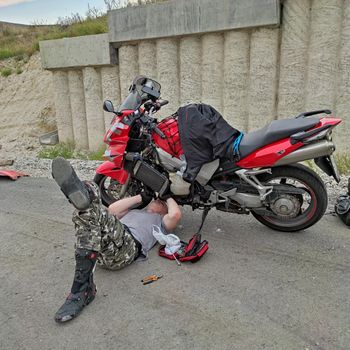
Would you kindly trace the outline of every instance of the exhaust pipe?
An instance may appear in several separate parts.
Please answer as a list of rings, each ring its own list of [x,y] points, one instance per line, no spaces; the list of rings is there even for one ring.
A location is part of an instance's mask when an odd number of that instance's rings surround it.
[[[326,140],[323,141],[304,146],[291,153],[277,161],[273,166],[277,166],[295,163],[307,160],[325,156],[330,155],[335,151],[335,146],[333,142]]]

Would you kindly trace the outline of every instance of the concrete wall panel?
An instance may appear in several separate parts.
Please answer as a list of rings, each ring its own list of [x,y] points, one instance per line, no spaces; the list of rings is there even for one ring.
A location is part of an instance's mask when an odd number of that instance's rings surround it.
[[[283,9],[282,32],[280,59],[279,99],[278,102],[278,118],[284,118],[296,115],[304,111],[305,99],[305,80],[307,72],[307,63],[310,28],[310,16],[311,0],[285,0]]]
[[[163,2],[149,6],[141,6],[110,11],[108,15],[109,23],[109,35],[110,41],[117,45],[124,42],[131,41],[178,36],[228,30],[242,28],[271,25],[278,25],[280,18],[280,0],[176,0]]]
[[[156,46],[155,42],[145,41],[141,41],[138,46],[139,68],[139,73],[146,76],[150,78],[157,79],[157,55]]]
[[[337,87],[337,91],[338,93],[336,101],[336,115],[344,121],[336,128],[334,133],[337,144],[337,149],[343,152],[350,152],[350,75],[350,0],[345,0],[343,14],[343,19],[341,40],[340,53],[340,63],[338,76],[339,76]]]
[[[335,100],[335,88],[338,64],[338,54],[342,17],[342,10],[343,0],[318,0],[312,2],[311,17],[311,34],[310,38],[308,67],[306,89],[306,110],[313,110],[323,108],[328,108],[333,109]]]
[[[211,105],[222,113],[223,72],[222,68],[224,63],[224,39],[222,34],[207,34],[202,37],[202,102]]]
[[[201,39],[198,37],[185,37],[180,40],[180,58],[179,56],[180,64],[180,102],[182,106],[189,103],[199,103],[201,100],[201,75],[202,71],[201,62],[201,48]]]
[[[179,107],[179,81],[178,58],[178,44],[177,40],[171,39],[161,39],[157,41],[157,58],[158,76],[158,80],[162,86],[162,93],[161,95],[163,99],[169,100],[169,104],[161,110],[159,114],[163,117],[167,116],[177,111]]]
[[[102,95],[102,100],[111,100],[116,108],[120,105],[120,93],[119,68],[118,66],[113,66],[111,67],[102,67],[101,70]],[[114,114],[108,112],[104,112],[105,129],[108,129],[111,121],[114,116]],[[102,104],[101,107],[102,109]]]
[[[46,40],[40,42],[40,50],[43,68],[47,69],[78,68],[86,66],[99,66],[116,64],[116,51],[110,45],[108,38],[108,34],[99,34],[97,35],[89,35],[77,37],[54,40]]]
[[[224,37],[225,41],[224,52],[224,79],[223,98],[224,96],[223,113],[224,117],[237,129],[247,131],[248,125],[247,95],[248,91],[249,67],[249,57],[250,35],[248,31],[232,31],[225,33]]]
[[[83,80],[82,73],[80,70],[69,70],[68,73],[69,90],[71,111],[72,117],[72,121],[75,145],[77,149],[89,149],[86,115],[85,106],[85,100]]]
[[[70,142],[74,141],[72,118],[69,93],[68,75],[66,71],[54,71],[53,74],[55,97],[56,120],[60,142]]]
[[[250,51],[250,83],[248,97],[248,101],[249,121],[248,125],[249,131],[262,127],[267,123],[276,118],[276,90],[278,46],[279,36],[279,29],[258,29],[253,32],[251,36]]]
[[[162,97],[169,100],[170,104],[159,115],[164,117],[177,110],[178,106],[193,102],[201,102],[210,104],[220,111],[233,126],[245,131],[260,128],[273,119],[291,117],[302,111],[321,108],[336,109],[337,114],[344,119],[342,127],[338,127],[335,132],[338,150],[349,150],[350,122],[349,114],[350,102],[350,0],[283,0],[282,27],[260,26],[271,24],[265,21],[267,13],[274,7],[273,13],[278,24],[281,0],[178,0],[156,5],[133,8],[131,17],[126,15],[131,9],[119,10],[119,14],[124,12],[123,26],[141,35],[137,40],[112,42],[118,49],[119,66],[113,63],[110,56],[106,57],[106,36],[93,36],[84,39],[84,50],[79,50],[78,39],[59,40],[51,43],[49,57],[56,57],[59,50],[66,56],[60,65],[52,67],[56,93],[57,122],[61,141],[73,140],[84,143],[84,131],[80,133],[80,141],[77,136],[81,119],[76,119],[79,111],[83,110],[82,100],[85,98],[89,145],[90,149],[95,149],[102,141],[103,132],[110,122],[111,116],[102,112],[102,99],[111,99],[116,106],[127,96],[129,86],[136,75],[143,74],[154,78],[162,84]],[[133,22],[142,11],[152,11],[156,8],[171,8],[181,13],[181,20],[162,12],[161,20],[157,21],[152,16],[152,24],[146,21],[147,16],[142,17],[145,22]],[[77,72],[69,72],[69,85],[66,70],[69,65],[94,66],[88,69],[84,68],[84,97]],[[103,57],[94,63],[98,54],[93,52],[85,63],[80,57],[83,52],[98,47],[105,40]],[[252,29],[251,24],[243,25],[254,14],[258,26]],[[127,35],[124,31],[115,35]],[[47,64],[43,55],[43,66]],[[94,40],[100,42],[96,46]],[[142,29],[145,24],[147,31]]]
[[[90,67],[83,68],[83,73],[84,89],[85,97],[86,115],[88,132],[89,144],[89,149],[92,151],[96,151],[100,149],[103,144],[103,139],[105,131],[105,127],[104,118],[102,107],[102,97],[101,76],[99,71],[94,68]]]
[[[121,47],[120,47],[118,51],[119,55],[120,83],[121,95],[121,101],[129,94],[128,90],[134,78],[139,74],[138,53],[138,47],[135,45],[126,45]]]

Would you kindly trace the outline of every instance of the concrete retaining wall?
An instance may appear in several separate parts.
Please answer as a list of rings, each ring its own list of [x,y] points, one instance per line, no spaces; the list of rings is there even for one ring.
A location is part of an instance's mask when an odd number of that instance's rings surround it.
[[[331,109],[344,120],[343,126],[336,129],[337,149],[342,152],[350,151],[350,78],[350,0],[284,0],[281,14],[281,25],[277,27],[279,11],[276,11],[277,1],[255,1],[234,0],[241,10],[245,2],[248,13],[254,1],[254,10],[275,6],[275,22],[270,18],[270,26],[255,24],[253,28],[241,22],[240,27],[224,28],[201,29],[200,34],[192,34],[193,28],[180,26],[182,31],[165,38],[163,34],[139,37],[131,31],[128,38],[122,37],[125,33],[114,32],[119,24],[113,25],[116,17],[123,17],[130,10],[112,11],[109,20],[111,28],[109,36],[114,42],[105,42],[104,52],[110,52],[110,44],[118,48],[98,64],[85,64],[77,59],[74,67],[70,61],[60,68],[46,60],[45,67],[53,70],[56,93],[57,122],[60,132],[60,139],[64,141],[73,138],[79,147],[94,150],[102,146],[103,133],[113,116],[102,112],[102,101],[109,97],[117,106],[126,95],[132,79],[139,74],[144,74],[156,79],[162,84],[162,97],[170,100],[170,104],[159,114],[161,118],[177,110],[178,106],[191,102],[202,102],[210,104],[217,108],[233,126],[245,131],[260,128],[273,119],[291,117],[303,111],[326,107]],[[199,0],[181,1],[171,1],[194,12]],[[54,40],[49,45],[41,44],[42,56],[51,58]],[[134,16],[139,16],[144,11],[150,11],[153,5],[132,9]],[[96,36],[100,43],[105,39],[105,35],[101,40]],[[168,33],[164,23],[164,33]],[[203,6],[208,2],[200,1]]]

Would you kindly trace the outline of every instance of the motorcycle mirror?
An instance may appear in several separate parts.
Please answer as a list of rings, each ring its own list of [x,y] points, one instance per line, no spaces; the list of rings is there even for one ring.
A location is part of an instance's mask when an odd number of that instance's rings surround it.
[[[115,112],[113,104],[110,100],[105,100],[103,104],[103,110],[107,112]]]

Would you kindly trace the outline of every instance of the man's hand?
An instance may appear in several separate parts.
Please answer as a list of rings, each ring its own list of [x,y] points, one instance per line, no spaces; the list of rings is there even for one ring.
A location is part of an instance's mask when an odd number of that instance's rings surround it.
[[[168,188],[164,191],[162,195],[158,194],[158,198],[163,201],[167,201],[168,199],[172,197],[172,193],[170,192],[170,188],[168,185]]]
[[[144,190],[142,190],[140,194],[142,199],[142,203],[146,205],[148,205],[152,200],[154,196],[153,195],[151,192]]]
[[[136,195],[136,196],[124,198],[115,202],[108,207],[108,211],[119,219],[126,215],[130,209],[142,203],[142,199],[141,195]]]
[[[168,207],[168,212],[163,218],[163,223],[167,231],[170,232],[174,230],[177,226],[181,219],[182,215],[181,210],[179,206],[174,199],[170,198],[166,199],[166,203]]]
[[[169,192],[166,193],[162,195],[159,195],[158,198],[163,201],[166,201],[170,198],[172,198],[172,194]]]

